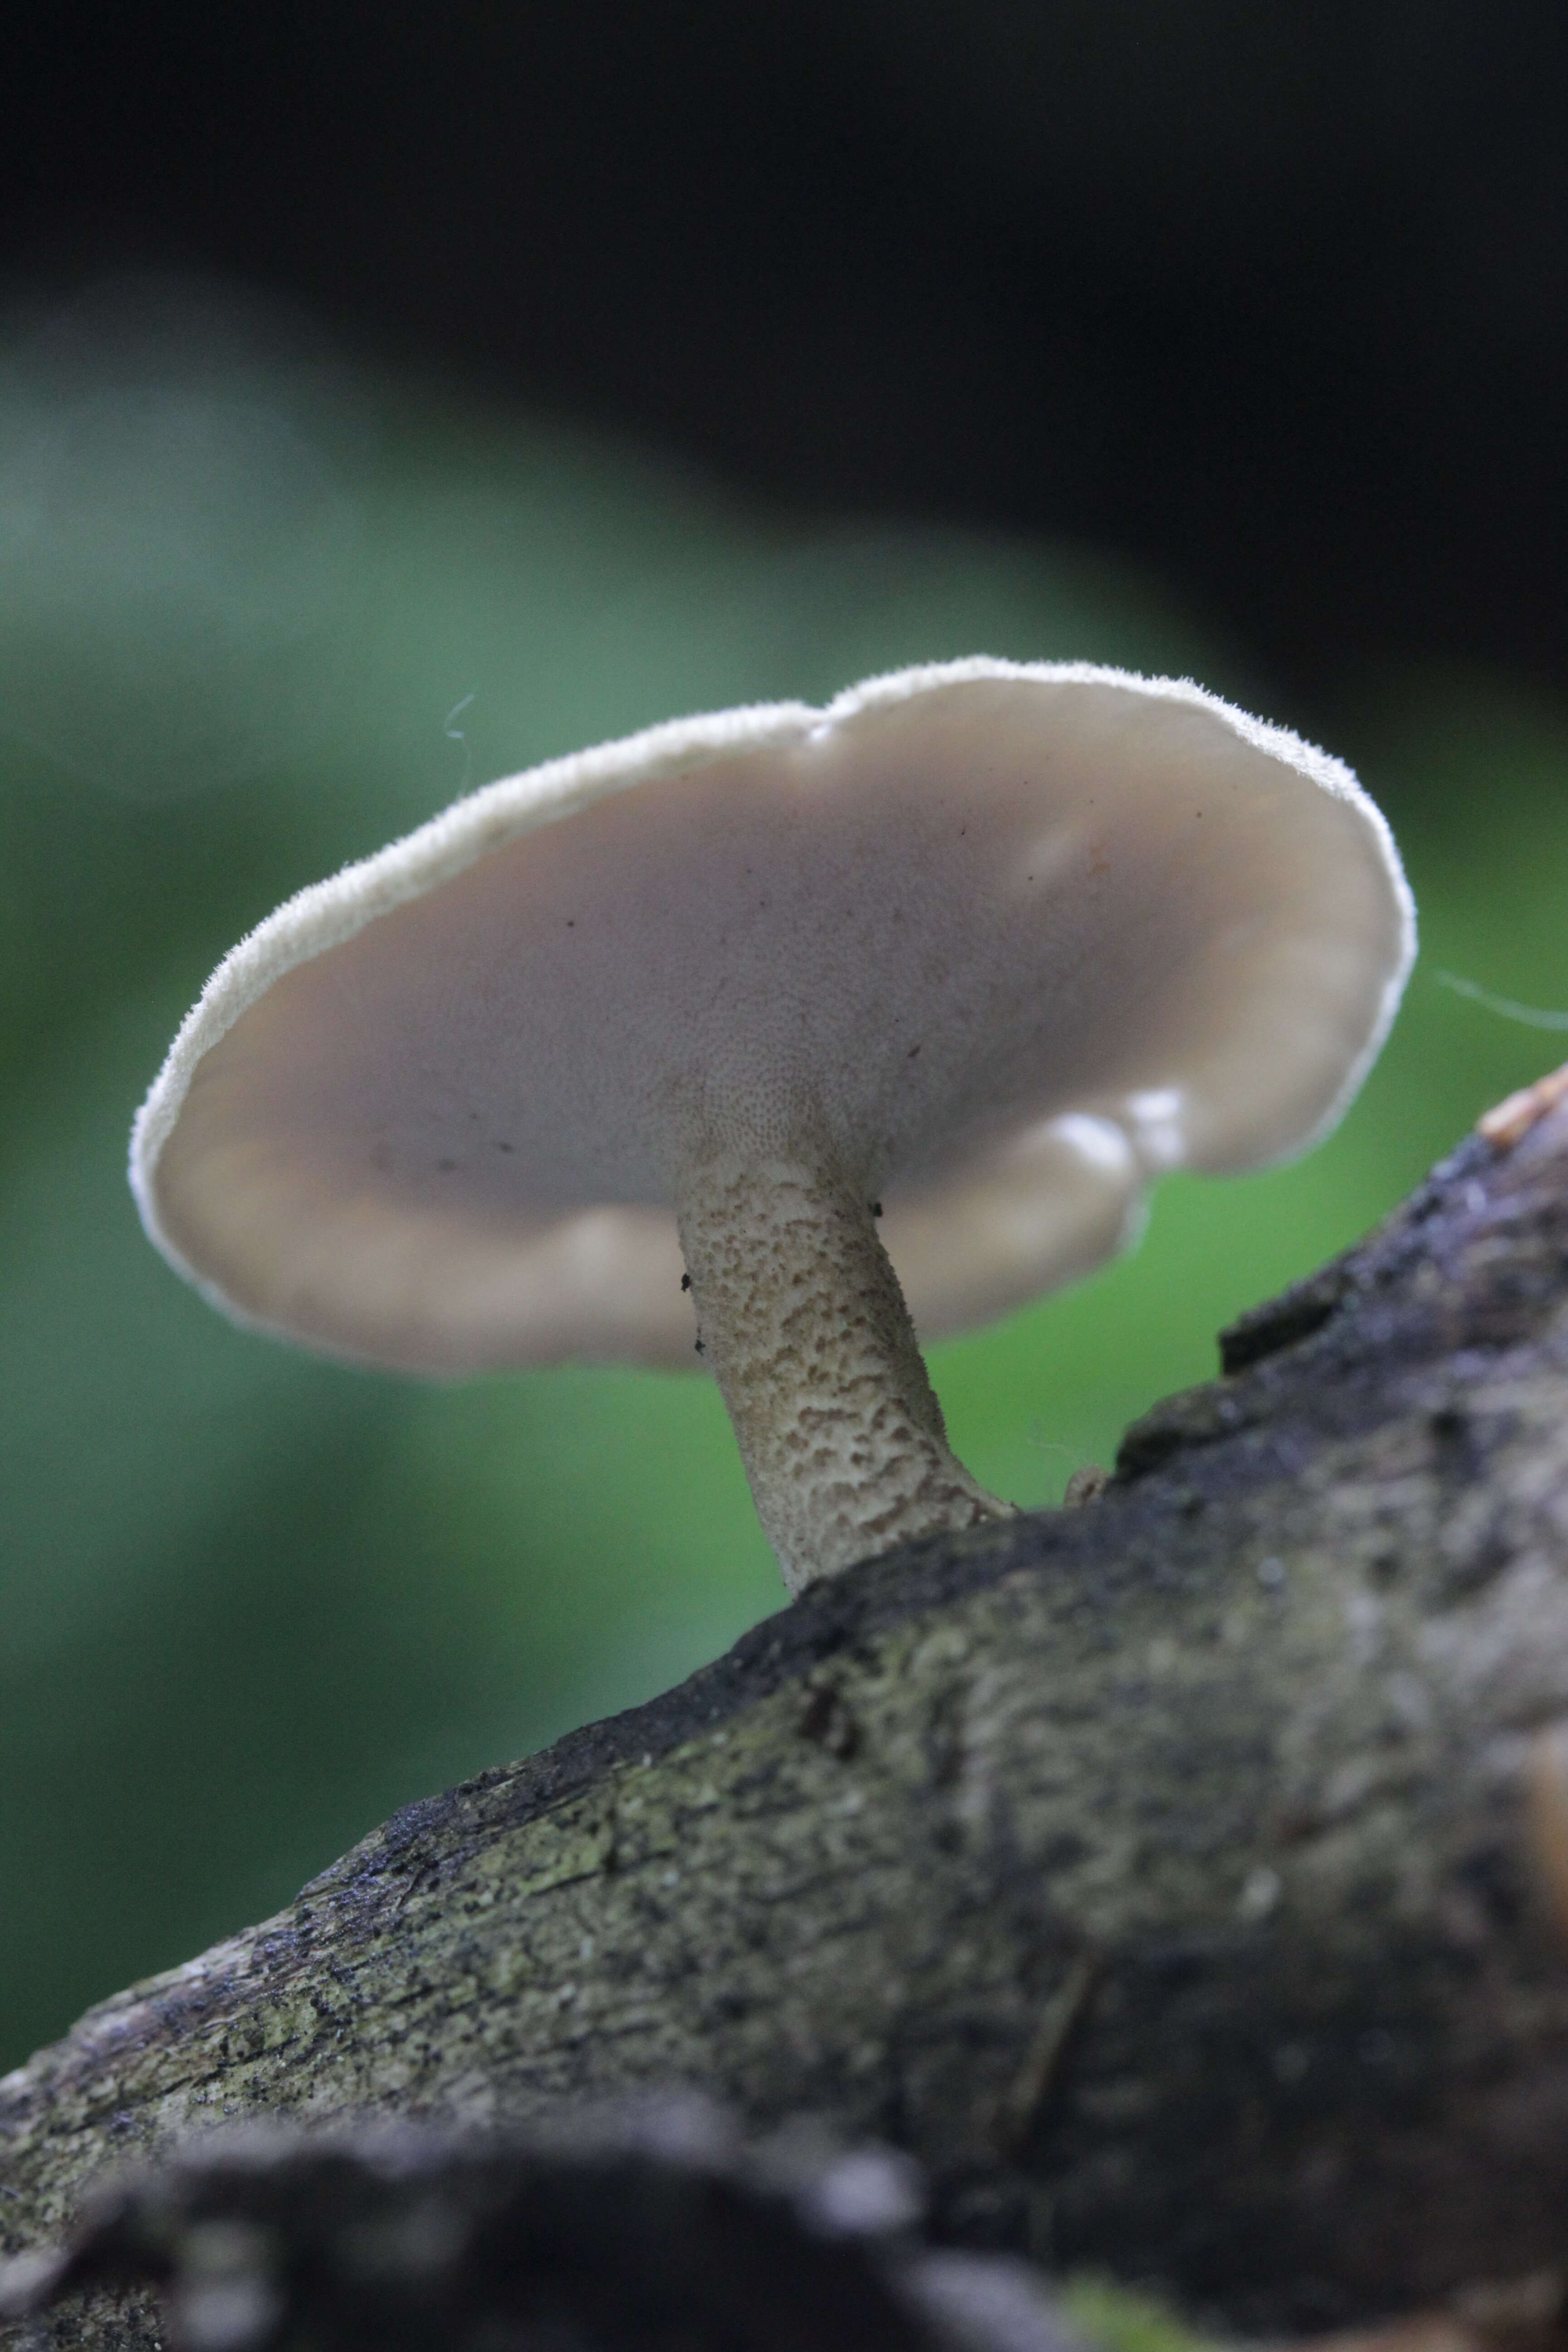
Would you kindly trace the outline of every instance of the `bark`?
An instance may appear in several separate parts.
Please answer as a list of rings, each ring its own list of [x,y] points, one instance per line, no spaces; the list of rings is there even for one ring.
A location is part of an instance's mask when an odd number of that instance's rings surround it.
[[[1127,1433],[1112,1484],[1091,1504],[937,1538],[820,1584],[669,1696],[395,1816],[265,1925],[106,2004],[0,2086],[0,2228],[8,2252],[57,2239],[103,2170],[226,2116],[384,2115],[462,2126],[531,2118],[557,2102],[680,2084],[716,2094],[759,2127],[806,2107],[920,2158],[947,2239],[1165,2283],[1192,2307],[1256,2330],[1348,2322],[1568,2261],[1568,1102],[1545,1092],[1463,1146],[1371,1240],[1225,1335],[1223,1379],[1168,1402]],[[144,2345],[151,2324],[104,2302],[62,2342]]]
[[[1038,2275],[1009,2257],[924,2250],[918,2237],[919,2195],[905,2158],[837,2147],[817,2131],[787,2130],[749,2147],[726,2116],[703,2103],[677,2098],[573,2122],[568,2128],[488,2137],[478,2146],[408,2126],[321,2135],[270,2129],[208,2134],[175,2159],[99,2200],[75,2245],[53,2262],[0,2265],[0,2312],[40,2313],[95,2287],[119,2292],[123,2317],[134,2294],[156,2294],[161,2321],[178,2352],[1083,2352]]]

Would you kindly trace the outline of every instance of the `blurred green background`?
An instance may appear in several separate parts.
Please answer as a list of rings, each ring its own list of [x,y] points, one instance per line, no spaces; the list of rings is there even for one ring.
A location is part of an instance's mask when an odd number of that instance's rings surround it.
[[[0,2068],[61,2032],[84,2005],[265,1914],[398,1804],[661,1689],[784,1601],[715,1393],[701,1379],[571,1370],[435,1388],[328,1367],[229,1328],[179,1283],[142,1238],[122,1174],[129,1120],[180,1018],[223,950],[292,889],[410,827],[468,785],[678,712],[782,696],[818,698],[876,669],[979,650],[1187,673],[1348,757],[1394,821],[1420,907],[1424,951],[1390,1047],[1341,1131],[1306,1162],[1245,1181],[1166,1183],[1140,1251],[1082,1287],[933,1355],[956,1451],[987,1486],[1040,1504],[1161,1393],[1212,1373],[1215,1329],[1375,1221],[1489,1103],[1561,1059],[1568,1043],[1451,992],[1438,971],[1548,1010],[1567,1003],[1568,707],[1498,675],[1367,672],[1319,709],[1293,707],[1201,611],[1095,549],[932,529],[794,520],[652,453],[353,364],[259,300],[177,279],[118,280],[0,328]]]

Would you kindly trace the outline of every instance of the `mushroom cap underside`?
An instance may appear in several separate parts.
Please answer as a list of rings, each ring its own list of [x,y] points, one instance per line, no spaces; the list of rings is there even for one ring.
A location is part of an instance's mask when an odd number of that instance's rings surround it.
[[[1289,1155],[1331,1125],[1364,1073],[1393,1013],[1414,950],[1411,907],[1386,825],[1339,763],[1194,688],[1090,667],[975,661],[871,680],[826,709],[775,705],[681,722],[489,786],[391,848],[291,899],[226,959],[177,1038],[132,1137],[132,1181],[149,1233],[174,1263],[231,1315],[342,1356],[439,1372],[575,1359],[690,1365],[694,1329],[670,1204],[683,1161],[721,1150],[758,1161],[825,1152],[886,1206],[882,1234],[924,1338],[984,1319],[1090,1267],[1131,1235],[1147,1182],[1168,1167],[1236,1171]]]

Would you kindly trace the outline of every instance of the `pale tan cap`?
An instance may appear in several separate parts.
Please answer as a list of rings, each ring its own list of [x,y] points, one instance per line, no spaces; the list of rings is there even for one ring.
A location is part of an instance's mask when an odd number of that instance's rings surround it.
[[[1246,1170],[1303,1150],[1338,1118],[1382,1043],[1415,952],[1412,905],[1385,823],[1341,763],[1194,687],[1081,665],[1020,665],[980,658],[869,680],[822,709],[778,704],[683,720],[503,780],[281,908],[226,957],[183,1027],[135,1124],[131,1178],[148,1233],[174,1265],[235,1318],[341,1356],[437,1373],[573,1360],[691,1366],[694,1331],[670,1199],[693,1130],[763,1158],[809,1131],[886,1206],[881,1233],[923,1339],[990,1318],[1090,1268],[1132,1236],[1147,1183],[1166,1169]]]

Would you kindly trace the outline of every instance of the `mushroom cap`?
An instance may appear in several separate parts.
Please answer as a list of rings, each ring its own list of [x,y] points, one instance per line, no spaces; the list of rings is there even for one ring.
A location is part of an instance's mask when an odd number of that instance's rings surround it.
[[[870,679],[819,709],[761,705],[668,724],[494,783],[277,910],[225,959],[179,1033],[132,1132],[131,1179],[148,1234],[174,1265],[233,1318],[345,1358],[439,1373],[570,1360],[692,1365],[694,1327],[671,1206],[683,1160],[718,1150],[767,1159],[826,1152],[886,1205],[881,1232],[922,1338],[985,1319],[1091,1267],[1134,1235],[1146,1184],[1165,1169],[1246,1170],[1293,1154],[1328,1129],[1355,1091],[1392,1019],[1414,952],[1413,907],[1386,824],[1342,764],[1195,687],[1096,667],[973,659]]]

